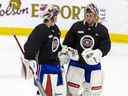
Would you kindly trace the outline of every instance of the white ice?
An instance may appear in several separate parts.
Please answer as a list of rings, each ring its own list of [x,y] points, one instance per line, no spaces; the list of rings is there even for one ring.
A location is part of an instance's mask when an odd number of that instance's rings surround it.
[[[35,89],[36,89],[33,84],[33,81],[31,80],[25,80],[22,78],[21,77],[21,72],[20,74],[21,69],[21,65],[20,58],[22,55],[22,54],[16,43],[15,38],[14,40],[13,36],[0,36],[0,96],[35,96]],[[128,86],[128,53],[127,48],[128,50],[128,44],[120,44],[112,43],[112,47],[110,52],[107,56],[103,58],[102,62],[102,66],[104,73],[104,84],[103,95],[101,96],[128,96],[127,88]],[[23,45],[27,38],[25,37],[18,37],[19,40],[22,46],[24,46]]]

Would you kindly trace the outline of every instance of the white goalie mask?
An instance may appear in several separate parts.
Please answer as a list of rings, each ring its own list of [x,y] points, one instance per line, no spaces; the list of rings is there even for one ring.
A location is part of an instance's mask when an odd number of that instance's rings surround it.
[[[48,20],[53,18],[57,16],[59,12],[59,10],[56,6],[52,5],[42,4],[40,9],[41,13],[41,18],[42,16],[43,20]]]

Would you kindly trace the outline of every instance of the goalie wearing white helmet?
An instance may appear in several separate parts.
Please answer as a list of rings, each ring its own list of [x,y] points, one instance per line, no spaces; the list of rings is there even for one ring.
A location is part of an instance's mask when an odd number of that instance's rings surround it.
[[[53,6],[49,7],[49,6],[44,4],[43,6],[42,4],[41,10],[43,19],[43,23],[40,24],[34,28],[32,32],[29,36],[27,41],[26,42],[24,46],[24,52],[25,50],[24,59],[25,57],[24,61],[27,61],[24,63],[28,63],[31,67],[32,66],[33,70],[36,71],[37,71],[37,76],[39,80],[46,92],[46,96],[55,96],[53,95],[65,96],[63,92],[65,88],[62,90],[59,91],[57,90],[64,87],[63,84],[62,72],[60,64],[58,57],[58,53],[61,49],[60,40],[60,31],[58,27],[55,23],[56,23],[57,16],[59,11],[57,8],[58,7]],[[46,83],[45,83],[47,79],[43,79],[48,75],[48,76],[50,75],[52,80],[56,81],[56,83],[53,83],[53,81],[51,81],[52,85],[52,92],[48,92],[47,88],[46,87]],[[36,70],[36,66],[33,66],[34,65],[32,64],[37,65],[32,62],[35,61],[38,63],[38,67],[37,70]],[[38,94],[39,96],[39,92],[37,92]],[[56,77],[54,78],[52,78],[52,77]]]
[[[108,30],[105,26],[98,22],[98,18],[99,13],[98,8],[92,3],[88,5],[85,11],[84,19],[83,21],[79,21],[73,24],[69,31],[67,33],[65,38],[63,42],[63,45],[65,45],[72,48],[72,49],[77,50],[77,51],[79,58],[77,56],[77,59],[72,59],[71,57],[67,74],[67,81],[68,91],[68,95],[73,96],[100,96],[102,88],[103,78],[102,79],[101,61],[102,57],[106,56],[108,53],[111,47],[111,42],[109,37]]]

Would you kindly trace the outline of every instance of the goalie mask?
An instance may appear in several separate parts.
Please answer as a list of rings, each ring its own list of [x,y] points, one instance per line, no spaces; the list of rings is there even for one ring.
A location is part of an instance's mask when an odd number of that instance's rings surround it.
[[[40,8],[41,12],[41,17],[42,17],[44,21],[49,21],[47,20],[53,19],[58,15],[59,11],[59,10],[56,6],[52,5],[48,6],[50,5],[44,4],[40,6],[42,7]]]
[[[99,11],[97,7],[97,6],[92,3],[90,4],[88,4],[85,11],[85,15],[87,13],[92,13],[96,15],[97,17],[99,15]]]

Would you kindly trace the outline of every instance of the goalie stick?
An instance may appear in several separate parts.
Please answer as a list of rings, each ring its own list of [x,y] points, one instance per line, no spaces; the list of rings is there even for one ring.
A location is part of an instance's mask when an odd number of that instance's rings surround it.
[[[30,70],[32,71],[34,80],[38,88],[40,93],[42,96],[46,96],[46,94],[42,86],[41,85],[41,84],[37,78],[36,80],[36,77],[32,68],[29,66]],[[13,37],[15,38],[16,42],[18,45],[23,55],[24,55],[24,52],[22,48],[18,39],[14,33]],[[24,67],[25,67],[24,63],[23,66]],[[23,63],[23,62],[22,61],[22,63]]]

